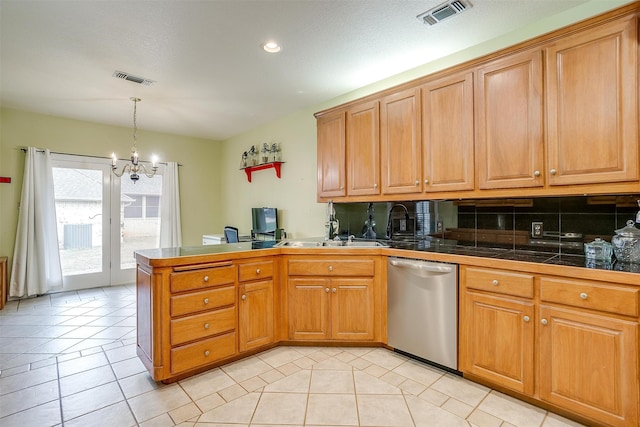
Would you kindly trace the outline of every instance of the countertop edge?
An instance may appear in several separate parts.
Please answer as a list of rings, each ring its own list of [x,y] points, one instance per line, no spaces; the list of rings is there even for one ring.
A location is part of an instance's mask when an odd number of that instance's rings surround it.
[[[594,269],[583,267],[549,264],[474,256],[429,252],[407,249],[399,249],[383,247],[379,248],[275,248],[236,250],[218,253],[189,255],[170,257],[154,257],[147,255],[142,251],[135,254],[137,263],[153,267],[169,267],[210,262],[247,259],[278,255],[339,255],[386,256],[399,257],[491,268],[495,268],[529,273],[562,276],[590,280],[612,282],[640,287],[640,274],[630,272]]]

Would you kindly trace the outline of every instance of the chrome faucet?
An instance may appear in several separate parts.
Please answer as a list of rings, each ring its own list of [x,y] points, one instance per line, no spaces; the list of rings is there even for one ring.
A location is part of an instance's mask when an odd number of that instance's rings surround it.
[[[338,237],[339,222],[335,215],[335,211],[332,200],[329,200],[327,206],[327,221],[325,224],[326,230],[325,240],[332,240]]]
[[[636,215],[635,221],[636,223],[640,223],[640,210],[639,210]],[[640,200],[637,200],[638,205],[640,208]]]
[[[405,205],[401,204],[397,203],[399,204],[394,204],[389,211],[389,213],[386,231],[386,238],[391,239],[392,239],[392,232],[393,234],[392,225],[392,212],[396,207],[400,207],[404,209],[406,222],[409,223],[410,220],[408,210]]]

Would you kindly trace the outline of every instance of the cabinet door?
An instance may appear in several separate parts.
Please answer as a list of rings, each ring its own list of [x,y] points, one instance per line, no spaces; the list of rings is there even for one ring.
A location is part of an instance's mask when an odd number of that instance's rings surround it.
[[[379,104],[377,100],[352,107],[347,113],[347,151],[348,195],[380,195],[380,155],[379,132]]]
[[[332,339],[355,340],[372,340],[374,336],[374,300],[373,289],[374,283],[372,278],[345,278],[331,280],[331,335]]]
[[[548,103],[548,181],[550,185],[583,184],[638,180],[638,139],[637,26],[635,18],[617,21],[559,40],[546,49],[546,83]]]
[[[287,302],[288,308],[289,338],[305,340],[324,339],[329,338],[330,328],[330,280],[322,278],[293,278],[288,280],[288,289]]]
[[[575,413],[584,415],[611,426],[638,426],[638,323],[624,321],[586,313],[547,306],[540,306],[541,327],[539,328],[540,352],[539,361],[540,391],[540,398]]]
[[[346,166],[345,155],[345,142],[346,138],[345,131],[345,112],[339,112],[318,118],[317,123],[317,189],[318,197],[337,197],[346,195],[345,186],[345,170]]]
[[[382,185],[383,194],[417,193],[422,191],[421,180],[422,172],[421,139],[420,88],[407,90],[382,98],[381,103],[381,123],[380,130]]]
[[[534,340],[533,303],[516,300],[467,292],[463,294],[464,308],[460,314],[460,367],[463,372],[470,373],[504,387],[526,394],[534,394]]]
[[[242,352],[271,343],[274,339],[274,321],[273,280],[267,280],[243,284],[240,287],[239,316],[239,343],[240,351]]]
[[[542,53],[539,49],[512,55],[493,61],[478,69],[476,74],[475,99],[478,184],[480,189],[489,189],[527,187],[540,187],[544,184],[541,172],[543,167],[542,96]]]
[[[423,166],[423,183],[425,192],[444,191],[474,190],[474,123],[473,100],[473,75],[470,71],[430,82],[422,88],[422,128],[423,141],[422,148],[424,157]]]

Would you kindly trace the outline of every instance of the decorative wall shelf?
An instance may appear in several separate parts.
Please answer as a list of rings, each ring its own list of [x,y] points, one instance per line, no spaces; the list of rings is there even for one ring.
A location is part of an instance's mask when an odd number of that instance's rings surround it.
[[[274,168],[275,170],[276,176],[281,179],[281,165],[285,162],[276,161],[278,162],[271,162],[258,165],[254,166],[249,166],[241,169],[245,171],[249,183],[253,182],[252,181],[252,172],[262,170]]]

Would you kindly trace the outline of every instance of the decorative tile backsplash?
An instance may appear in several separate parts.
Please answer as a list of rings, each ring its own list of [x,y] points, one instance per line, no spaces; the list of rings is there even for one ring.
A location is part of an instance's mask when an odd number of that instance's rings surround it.
[[[477,200],[373,203],[378,238],[386,238],[389,210],[396,204],[400,203],[407,208],[411,221],[404,231],[412,233],[419,238],[424,235],[452,239],[452,231],[461,230],[468,232],[458,244],[485,246],[495,244],[502,247],[527,248],[533,243],[533,250],[568,252],[582,252],[582,243],[591,241],[598,236],[609,242],[616,230],[625,226],[627,220],[634,219],[639,209],[637,202],[640,198],[640,194],[625,196],[593,196]],[[361,238],[368,203],[336,204],[336,213],[341,225],[340,232],[343,236],[351,234]],[[392,229],[397,232],[404,223],[404,209],[393,209],[392,214]],[[533,222],[541,223],[543,235],[535,238],[531,236]],[[500,242],[483,237],[492,233],[501,236]],[[442,225],[443,231],[438,233],[438,225]],[[559,245],[566,242],[573,242],[573,245]]]

